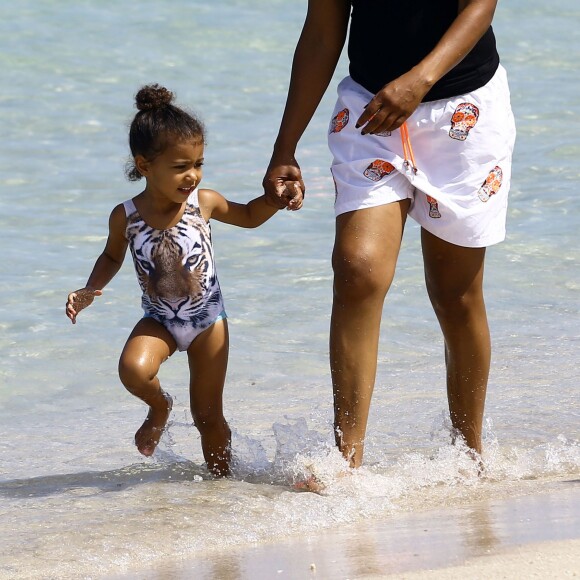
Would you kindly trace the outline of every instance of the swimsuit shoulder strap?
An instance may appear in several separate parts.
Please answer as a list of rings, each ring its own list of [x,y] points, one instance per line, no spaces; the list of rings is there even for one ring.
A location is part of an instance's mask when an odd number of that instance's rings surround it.
[[[125,212],[127,217],[128,217],[137,211],[134,203],[132,199],[130,199],[122,203],[124,204]]]
[[[188,196],[187,203],[194,206],[195,208],[199,208],[198,188],[196,187],[192,193]]]

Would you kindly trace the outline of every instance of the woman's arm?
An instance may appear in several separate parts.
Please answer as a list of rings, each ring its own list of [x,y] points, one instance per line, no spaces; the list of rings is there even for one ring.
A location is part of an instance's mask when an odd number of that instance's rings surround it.
[[[309,0],[307,16],[295,51],[286,105],[270,163],[263,181],[266,196],[274,203],[278,203],[285,190],[284,181],[297,181],[304,192],[304,184],[299,166],[294,156],[298,142],[309,123],[329,84],[340,56],[346,37],[350,12],[350,2],[346,0]]]
[[[365,111],[357,121],[357,126],[363,126],[362,134],[392,131],[400,127],[415,110],[433,85],[464,59],[488,29],[491,24],[498,0],[458,0],[458,15],[436,46],[421,62],[408,72],[383,87],[368,104]]]
[[[128,243],[125,237],[126,219],[124,207],[122,203],[114,208],[109,219],[109,233],[105,248],[102,253],[97,259],[85,287],[68,294],[66,309],[66,316],[75,324],[78,313],[90,305],[95,297],[102,295],[102,289],[109,283],[119,270],[123,262],[126,252]]]

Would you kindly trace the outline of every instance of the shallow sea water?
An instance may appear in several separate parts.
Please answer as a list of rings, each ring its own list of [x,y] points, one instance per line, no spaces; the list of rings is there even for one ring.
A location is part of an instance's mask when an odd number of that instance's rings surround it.
[[[330,530],[365,520],[379,521],[430,508],[460,506],[479,499],[531,493],[580,476],[578,400],[580,253],[578,248],[580,164],[580,53],[579,10],[573,0],[500,2],[494,25],[502,58],[509,75],[518,132],[506,242],[488,251],[486,295],[495,352],[486,408],[486,478],[480,478],[462,450],[449,444],[441,337],[424,290],[417,226],[409,222],[395,282],[384,310],[378,375],[368,431],[365,467],[343,478],[344,467],[331,442],[331,391],[327,359],[332,276],[329,261],[333,238],[333,193],[325,135],[336,84],[346,70],[344,60],[298,152],[308,187],[306,206],[298,213],[282,213],[258,230],[246,231],[213,223],[215,250],[230,323],[231,353],[224,408],[234,432],[235,477],[216,482],[207,475],[188,407],[186,357],[176,355],[162,368],[161,381],[176,400],[169,427],[153,460],[142,459],[131,442],[146,408],[122,389],[116,374],[117,357],[140,312],[138,287],[129,261],[91,309],[73,327],[64,316],[65,294],[83,284],[105,240],[107,216],[114,205],[140,191],[123,179],[128,124],[133,114],[133,95],[143,83],[158,82],[177,92],[178,102],[199,112],[209,129],[204,184],[240,201],[258,195],[283,107],[292,54],[307,3],[263,0],[124,4],[38,0],[13,3],[0,22],[0,116],[4,146],[0,161],[0,448],[0,578],[90,578],[135,575],[158,564]],[[324,495],[295,492],[291,484],[313,470],[327,486]]]

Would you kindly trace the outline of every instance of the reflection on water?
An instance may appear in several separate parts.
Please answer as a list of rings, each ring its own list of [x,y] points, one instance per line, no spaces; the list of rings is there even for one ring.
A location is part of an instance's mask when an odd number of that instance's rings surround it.
[[[166,562],[139,577],[148,580],[164,574],[177,580],[186,579],[195,570],[196,578],[203,580],[222,576],[211,576],[217,570],[226,578],[329,578],[380,577],[384,575],[455,566],[476,558],[500,553],[516,546],[531,542],[572,539],[578,536],[578,524],[577,490],[570,486],[561,486],[541,495],[497,500],[490,499],[463,507],[453,507],[412,514],[398,514],[381,522],[371,521],[318,534],[312,533],[306,538],[230,551],[224,560],[221,556],[201,557],[183,564]],[[117,578],[137,578],[129,573]]]

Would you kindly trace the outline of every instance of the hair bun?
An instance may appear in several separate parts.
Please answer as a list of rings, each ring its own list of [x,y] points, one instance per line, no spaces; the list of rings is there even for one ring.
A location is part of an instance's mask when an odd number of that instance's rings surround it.
[[[174,95],[171,91],[157,84],[150,85],[146,85],[139,90],[135,98],[136,106],[139,111],[148,111],[165,107],[173,101]]]

